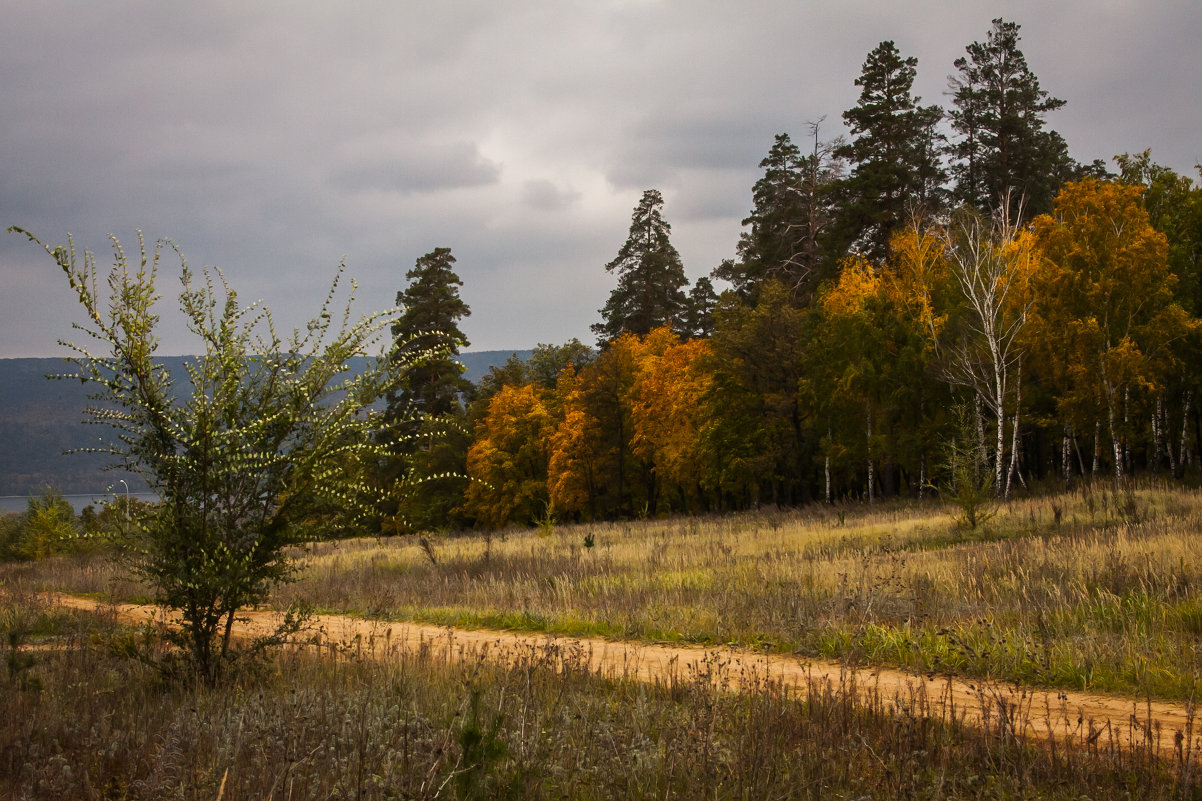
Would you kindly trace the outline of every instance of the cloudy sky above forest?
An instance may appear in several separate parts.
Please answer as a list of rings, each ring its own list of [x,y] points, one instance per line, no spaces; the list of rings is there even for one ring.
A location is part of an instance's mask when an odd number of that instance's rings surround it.
[[[615,0],[611,2],[77,2],[0,0],[0,226],[21,225],[56,244],[69,233],[108,262],[108,233],[133,246],[137,232],[175,239],[192,266],[220,265],[243,300],[264,299],[288,329],[314,314],[340,259],[359,284],[359,312],[388,307],[417,257],[439,245],[452,248],[472,316],[462,323],[473,350],[524,348],[578,337],[586,341],[615,280],[602,269],[625,240],[631,211],[645,188],[658,188],[691,281],[733,254],[761,160],[779,131],[804,141],[808,123],[823,119],[823,139],[842,133],[841,113],[857,102],[856,78],[867,53],[885,38],[919,60],[916,90],[926,102],[943,104],[953,61],[1001,15],[1022,25],[1022,48],[1042,87],[1068,104],[1048,118],[1081,162],[1151,148],[1154,160],[1191,175],[1202,156],[1198,0],[1038,0],[807,1]],[[56,355],[77,314],[64,279],[47,256],[13,233],[0,236],[0,357]],[[164,314],[161,353],[190,353],[195,347],[170,314]],[[167,302],[178,290],[175,270],[160,280]]]

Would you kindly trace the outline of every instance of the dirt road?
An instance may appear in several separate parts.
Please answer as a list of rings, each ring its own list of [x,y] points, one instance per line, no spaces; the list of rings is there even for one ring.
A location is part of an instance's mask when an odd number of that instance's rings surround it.
[[[382,655],[393,649],[443,648],[452,658],[488,658],[505,662],[522,648],[544,648],[553,643],[562,652],[570,650],[597,675],[663,683],[701,673],[710,674],[717,661],[736,687],[742,676],[756,676],[803,689],[811,682],[873,695],[886,704],[945,719],[962,719],[965,723],[1008,735],[1045,740],[1052,737],[1061,744],[1104,747],[1112,743],[1155,750],[1170,759],[1197,758],[1202,739],[1194,730],[1192,714],[1185,706],[1129,697],[1042,690],[938,676],[922,676],[881,668],[850,669],[839,663],[733,649],[622,642],[497,631],[455,629],[406,623],[390,623],[333,615],[317,615],[311,622],[322,642],[362,648]],[[280,618],[278,612],[247,612],[248,622],[238,627],[239,636],[258,636],[274,630]],[[119,620],[138,623],[159,614],[155,607],[124,604],[114,607]],[[82,610],[112,610],[111,606],[74,596],[57,595],[56,603]],[[388,649],[370,647],[388,642]]]

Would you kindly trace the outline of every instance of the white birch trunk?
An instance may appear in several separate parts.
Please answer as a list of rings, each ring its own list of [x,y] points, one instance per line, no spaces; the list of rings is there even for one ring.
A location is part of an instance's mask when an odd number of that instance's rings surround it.
[[[825,498],[828,505],[832,504],[832,485],[830,459],[829,455],[824,458],[825,482]]]
[[[1116,428],[1117,411],[1115,407],[1115,390],[1108,382],[1104,382],[1107,398],[1107,412],[1109,433],[1111,437],[1114,462],[1114,472],[1116,484],[1121,484],[1123,477],[1123,452],[1122,443]]]
[[[1061,458],[1062,456],[1062,472],[1065,490],[1070,489],[1071,477],[1071,428],[1066,425],[1063,432]]]
[[[1182,428],[1179,452],[1179,459],[1180,471],[1183,473],[1190,460],[1188,439],[1189,415],[1191,410],[1192,396],[1192,391],[1186,391],[1183,401]]]
[[[1100,471],[1101,429],[1101,420],[1096,418],[1095,423],[1093,458],[1093,462],[1091,470],[1092,475],[1096,477]]]
[[[1157,395],[1155,410],[1152,419],[1153,439],[1154,450],[1152,462],[1152,473],[1157,475],[1163,461],[1164,451],[1163,423],[1164,417],[1164,404],[1163,393]],[[1169,459],[1171,465],[1172,460],[1170,452]]]
[[[873,431],[872,409],[871,400],[866,403],[866,426],[868,486],[868,499],[870,504],[874,502],[874,485],[875,479],[871,440]]]

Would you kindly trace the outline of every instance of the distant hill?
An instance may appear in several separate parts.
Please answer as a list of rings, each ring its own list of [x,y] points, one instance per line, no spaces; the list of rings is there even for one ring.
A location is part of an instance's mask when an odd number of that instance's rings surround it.
[[[111,458],[102,455],[82,454],[63,454],[65,450],[84,447],[96,441],[101,432],[81,422],[89,388],[76,381],[47,379],[47,375],[70,371],[70,365],[57,358],[27,358],[23,359],[0,359],[0,496],[39,493],[50,486],[66,494],[99,492],[125,478],[134,491],[145,489],[128,474],[103,470]],[[499,366],[513,355],[525,360],[532,354],[529,350],[468,352],[459,356],[466,369],[465,376],[475,384],[495,365]],[[174,375],[181,375],[185,357],[164,357],[163,362]]]

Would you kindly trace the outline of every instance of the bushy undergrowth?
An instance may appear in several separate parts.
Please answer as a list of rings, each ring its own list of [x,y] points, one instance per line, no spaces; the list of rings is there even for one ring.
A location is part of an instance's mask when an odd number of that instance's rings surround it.
[[[129,641],[129,635],[96,617],[65,616],[9,592],[0,596],[0,618],[43,633],[3,648],[30,658],[2,678],[8,713],[0,721],[0,795],[13,798],[214,799],[356,798],[810,798],[814,799],[1001,798],[1195,798],[1192,757],[1171,765],[1151,756],[1153,744],[1117,731],[1058,745],[1023,739],[1025,709],[1010,709],[981,730],[932,716],[925,695],[857,701],[850,682],[788,690],[759,676],[735,675],[720,658],[655,685],[590,672],[586,653],[553,644],[513,650],[505,668],[478,652],[452,658],[448,642],[437,640],[415,654],[395,653],[385,639],[349,647],[280,652],[254,669],[232,674],[221,689],[171,680],[111,646]]]

